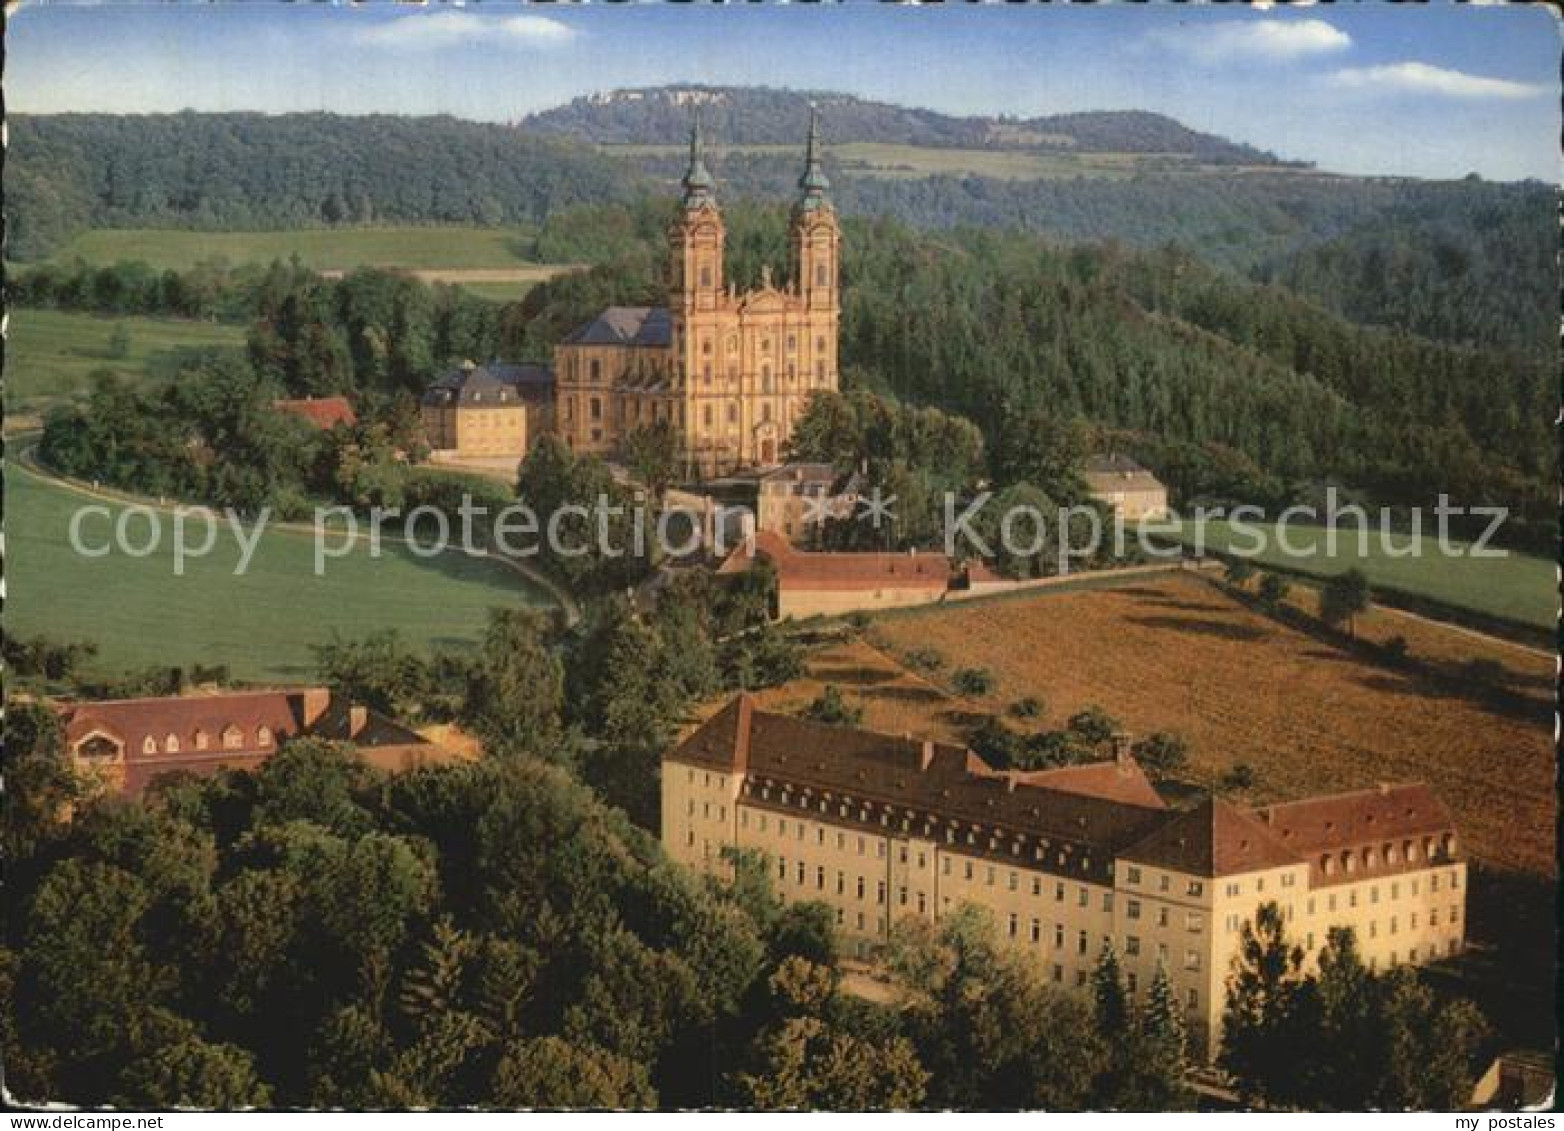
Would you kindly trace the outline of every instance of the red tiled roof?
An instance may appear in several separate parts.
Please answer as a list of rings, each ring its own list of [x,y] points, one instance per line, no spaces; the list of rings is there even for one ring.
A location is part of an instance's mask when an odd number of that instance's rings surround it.
[[[356,414],[348,400],[340,395],[318,398],[292,399],[280,399],[273,402],[273,407],[279,411],[299,418],[323,430],[328,430],[340,424],[351,427],[357,423]]]
[[[120,789],[131,794],[139,794],[155,775],[177,771],[210,773],[224,767],[253,769],[272,756],[286,740],[303,735],[353,742],[359,748],[428,745],[422,737],[392,721],[333,699],[325,688],[298,689],[63,703],[57,708],[63,725],[66,747],[71,750],[94,734],[102,734],[121,746],[124,760],[104,767],[121,774]],[[237,731],[236,745],[226,747],[223,734]]]
[[[1137,762],[1131,758],[1122,762],[1109,760],[1045,770],[1015,772],[1011,774],[1026,784],[1153,808],[1165,808],[1165,803]]]
[[[1125,858],[1190,874],[1211,877],[1233,875],[1301,863],[1301,858],[1280,841],[1264,824],[1220,797],[1208,797],[1193,808],[1180,813],[1122,853]]]
[[[797,551],[780,535],[770,531],[760,531],[753,536],[753,549],[747,544],[737,547],[718,572],[741,572],[756,557],[764,557],[775,567],[779,586],[785,591],[843,591],[909,589],[942,592],[949,586],[952,571],[949,558],[941,553],[924,551],[891,553],[869,552],[822,553]]]
[[[734,699],[666,756],[668,761],[726,771],[746,768],[752,804],[762,802],[761,790],[805,790],[817,797],[868,804],[902,817],[958,822],[964,830],[982,830],[981,839],[1020,835],[1106,849],[1143,835],[1163,813],[1163,801],[1154,795],[1134,801],[1026,780],[1027,776],[996,772],[974,753],[958,746],[823,724],[753,708],[745,696]]]
[[[1444,803],[1425,784],[1386,785],[1373,789],[1277,804],[1254,810],[1254,815],[1283,843],[1310,862],[1316,884],[1363,878],[1361,873],[1350,875],[1340,868],[1327,877],[1321,866],[1323,857],[1350,849],[1404,847],[1409,840],[1421,848],[1423,840],[1433,837],[1443,851],[1445,835],[1455,833],[1455,821]],[[1410,860],[1399,850],[1397,864],[1389,864],[1385,852],[1379,851],[1375,868],[1384,874],[1424,866],[1417,860]],[[1461,855],[1458,847],[1452,858]]]

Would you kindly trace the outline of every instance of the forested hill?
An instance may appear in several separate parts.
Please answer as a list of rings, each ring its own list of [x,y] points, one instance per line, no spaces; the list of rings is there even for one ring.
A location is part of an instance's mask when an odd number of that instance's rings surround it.
[[[275,228],[394,221],[512,224],[540,221],[561,206],[626,200],[645,190],[632,170],[589,149],[505,127],[441,117],[227,114],[128,115],[11,115],[6,182],[9,257],[24,259],[51,252],[72,233],[85,227]]]
[[[853,99],[828,106],[827,166],[837,207],[848,217],[890,217],[927,230],[967,226],[1027,231],[1070,243],[1117,241],[1148,250],[1176,243],[1211,263],[1289,287],[1358,322],[1403,328],[1445,342],[1521,349],[1534,356],[1553,348],[1556,325],[1556,197],[1540,183],[1434,182],[1333,176],[1278,166],[1197,165],[1164,152],[1177,125],[1152,114],[1084,114],[1063,118],[1078,146],[1072,153],[839,142],[842,130],[870,137],[900,121],[898,136],[959,142],[958,119]],[[439,118],[184,113],[152,116],[12,116],[6,166],[7,258],[20,262],[58,254],[85,228],[279,229],[372,223],[461,223],[520,227],[543,223],[575,207],[672,198],[684,159],[675,146],[613,150],[538,134],[544,114],[523,128]],[[722,201],[785,200],[792,195],[808,94],[759,92],[795,101],[775,122],[788,136],[786,149],[714,148],[709,157]],[[547,240],[528,250],[547,263],[600,259],[613,228],[585,234],[590,251]],[[994,121],[1011,133],[1037,124]],[[734,105],[749,105],[749,91],[733,93]],[[862,128],[846,110],[862,111]]]
[[[796,145],[802,140],[811,104],[819,108],[832,143],[865,142],[932,147],[1062,150],[1081,153],[1124,153],[1176,155],[1214,164],[1277,164],[1277,158],[1254,148],[1190,129],[1164,115],[1141,111],[1102,111],[1032,118],[945,115],[936,111],[869,100],[838,92],[690,85],[613,91],[578,98],[565,105],[529,116],[521,125],[534,132],[603,144],[677,145],[686,139],[696,109],[714,141],[727,146]]]

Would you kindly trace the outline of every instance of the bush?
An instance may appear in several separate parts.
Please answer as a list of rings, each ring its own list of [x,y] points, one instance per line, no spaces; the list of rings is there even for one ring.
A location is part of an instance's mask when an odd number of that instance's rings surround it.
[[[1244,791],[1252,788],[1257,784],[1258,776],[1253,767],[1249,763],[1241,762],[1231,767],[1221,775],[1217,782],[1219,791]]]
[[[1405,637],[1398,634],[1388,638],[1381,643],[1381,650],[1388,661],[1399,664],[1405,662],[1409,655],[1409,645]]]
[[[1266,572],[1261,576],[1258,594],[1261,604],[1266,608],[1274,611],[1284,602],[1290,590],[1290,585],[1281,575],[1271,572]]]
[[[1184,769],[1188,761],[1188,743],[1180,736],[1170,732],[1155,732],[1134,745],[1133,754],[1140,765],[1155,777],[1168,777]]]
[[[998,715],[988,715],[968,732],[967,740],[970,748],[996,769],[1020,768],[1025,761],[1025,739],[1005,725]]]
[[[957,670],[953,677],[953,685],[960,694],[971,697],[982,697],[991,694],[997,685],[993,675],[988,669],[967,667]]]
[[[1099,746],[1109,741],[1116,732],[1121,729],[1121,724],[1103,708],[1097,705],[1091,705],[1071,717],[1067,724],[1068,731],[1083,743],[1093,746]]]
[[[827,724],[845,726],[855,726],[861,723],[864,714],[862,706],[849,703],[835,684],[826,686],[818,697],[803,709],[801,713],[803,717]]]
[[[1010,705],[1009,712],[1013,717],[1029,719],[1041,717],[1044,712],[1044,703],[1039,697],[1029,695],[1016,700]]]
[[[904,656],[904,661],[906,665],[918,671],[926,673],[933,673],[943,669],[946,664],[946,658],[937,649],[922,647],[909,650]]]

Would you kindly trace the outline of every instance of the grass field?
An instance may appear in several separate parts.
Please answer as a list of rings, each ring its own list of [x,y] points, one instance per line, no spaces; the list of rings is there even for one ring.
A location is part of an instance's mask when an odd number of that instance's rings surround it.
[[[83,393],[89,386],[91,373],[105,367],[132,377],[144,376],[161,355],[179,348],[244,345],[243,327],[184,320],[132,317],[107,317],[33,309],[11,309],[8,320],[5,374],[5,396],[8,424]],[[120,360],[110,357],[109,340],[116,326],[124,325],[130,336],[129,354]]]
[[[1265,552],[1254,559],[1257,563],[1278,565],[1315,576],[1330,576],[1358,566],[1374,584],[1389,586],[1461,608],[1551,630],[1557,621],[1558,599],[1555,566],[1550,560],[1517,553],[1494,559],[1442,556],[1435,537],[1424,536],[1418,556],[1394,557],[1385,554],[1377,532],[1372,533],[1365,555],[1361,556],[1355,529],[1339,529],[1335,556],[1328,556],[1324,532],[1320,528],[1289,527],[1289,539],[1300,554],[1285,554],[1270,538]],[[1223,550],[1232,543],[1231,530],[1226,522],[1206,523],[1206,545]],[[1407,536],[1391,534],[1391,544],[1398,552],[1412,544]],[[1190,540],[1192,524],[1186,524],[1185,541]],[[1241,539],[1240,546],[1246,548],[1252,543]]]
[[[859,175],[898,178],[917,178],[938,175],[969,175],[1008,180],[1034,180],[1085,177],[1117,179],[1148,172],[1174,172],[1195,173],[1217,171],[1227,174],[1245,171],[1244,167],[1225,166],[1217,169],[1176,154],[1116,153],[1074,153],[1064,150],[1001,150],[930,147],[886,143],[854,142],[829,146],[829,153],[845,168]],[[608,144],[598,147],[606,153],[663,157],[680,156],[684,150],[682,146]],[[796,156],[796,145],[717,146],[718,159],[725,152],[759,156]]]
[[[1191,743],[1190,779],[1208,786],[1237,762],[1252,765],[1259,779],[1247,799],[1257,802],[1366,788],[1383,781],[1428,781],[1451,805],[1474,853],[1490,864],[1551,877],[1555,866],[1551,656],[1467,636],[1381,609],[1361,619],[1360,635],[1376,639],[1394,632],[1406,636],[1412,655],[1438,663],[1485,657],[1504,664],[1511,684],[1535,706],[1529,714],[1493,710],[1411,671],[1378,665],[1253,613],[1203,581],[1185,576],[1140,580],[1118,588],[1054,593],[876,615],[869,642],[838,645],[815,654],[808,679],[766,693],[764,701],[788,710],[803,706],[830,682],[865,707],[865,725],[890,732],[960,739],[970,723],[1029,694],[1044,700],[1045,715],[1036,725],[1053,729],[1087,705],[1100,704],[1137,736],[1169,729]],[[997,680],[996,693],[982,700],[962,699],[908,671],[896,658],[915,648],[934,648],[946,659],[945,673],[964,666],[987,668]]]
[[[13,464],[5,478],[7,572],[6,631],[22,636],[45,634],[56,640],[92,640],[100,647],[98,663],[108,670],[153,665],[227,664],[235,678],[254,681],[297,681],[314,675],[310,645],[328,640],[334,630],[350,638],[392,627],[413,647],[468,647],[480,638],[490,608],[545,600],[502,564],[452,554],[424,561],[388,542],[373,560],[366,544],[349,556],[328,563],[324,577],[313,576],[314,545],[309,535],[275,530],[264,535],[244,577],[233,576],[240,552],[226,531],[211,556],[188,563],[185,576],[175,577],[169,548],[140,559],[119,554],[93,559],[77,555],[68,544],[68,522],[78,506],[92,501]],[[96,538],[105,536],[107,522],[99,517],[86,530]]]
[[[415,269],[464,268],[514,268],[528,266],[529,232],[523,229],[464,226],[389,226],[385,227],[307,229],[251,232],[213,232],[161,229],[105,229],[82,232],[54,258],[61,263],[80,258],[94,264],[109,264],[121,260],[140,260],[158,268],[187,268],[202,260],[220,257],[232,264],[286,260],[296,254],[304,265],[319,270],[349,270],[363,265]]]

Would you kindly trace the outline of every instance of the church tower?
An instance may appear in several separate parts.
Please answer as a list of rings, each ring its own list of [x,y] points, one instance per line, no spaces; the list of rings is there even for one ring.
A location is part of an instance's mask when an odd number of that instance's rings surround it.
[[[684,190],[681,213],[670,228],[671,269],[670,296],[675,315],[714,310],[723,289],[723,265],[725,230],[713,191],[713,179],[704,162],[704,140],[698,114],[691,128],[688,168],[682,180]]]
[[[817,111],[812,107],[806,153],[805,169],[798,182],[800,195],[792,211],[790,230],[790,246],[794,283],[807,311],[833,313],[831,340],[835,340],[834,313],[838,308],[840,230],[834,209],[828,196],[829,182],[822,168]]]

